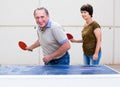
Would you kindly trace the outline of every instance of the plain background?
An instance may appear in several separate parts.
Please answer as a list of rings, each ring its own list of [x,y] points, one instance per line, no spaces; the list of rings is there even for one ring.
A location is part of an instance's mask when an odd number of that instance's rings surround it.
[[[102,37],[102,56],[100,64],[120,64],[120,36],[120,10],[119,12],[120,4],[119,6],[120,0],[1,0],[0,3],[0,41],[1,39],[0,48],[0,64],[3,65],[41,65],[43,64],[42,59],[42,53],[41,48],[38,48],[31,52],[21,50],[18,46],[18,41],[20,40],[24,41],[28,44],[26,45],[31,45],[37,38],[36,28],[35,30],[36,25],[33,14],[34,9],[38,7],[43,6],[47,8],[49,10],[50,16],[53,20],[61,24],[67,32],[71,33],[77,39],[81,39],[81,31],[83,27],[85,21],[81,18],[80,8],[83,4],[88,3],[93,5],[94,10],[93,19],[95,19],[101,26],[103,36]],[[71,43],[71,49],[69,50],[71,57],[71,65],[82,65],[83,63],[83,59],[82,44],[75,43]]]

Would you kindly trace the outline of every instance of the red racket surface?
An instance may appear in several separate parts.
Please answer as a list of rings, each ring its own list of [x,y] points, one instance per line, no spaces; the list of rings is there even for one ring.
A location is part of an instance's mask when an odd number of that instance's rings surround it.
[[[66,34],[68,38],[69,39],[73,39],[73,38],[72,34],[68,33]]]
[[[25,42],[21,41],[18,42],[19,47],[23,50],[27,50],[26,49],[27,46]]]

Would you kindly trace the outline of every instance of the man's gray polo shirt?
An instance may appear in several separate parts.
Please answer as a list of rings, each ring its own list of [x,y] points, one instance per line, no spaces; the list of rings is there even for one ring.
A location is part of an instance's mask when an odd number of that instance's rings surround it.
[[[48,24],[46,26],[46,30],[45,28],[43,32],[40,28],[37,29],[38,39],[39,37],[40,46],[42,47],[43,53],[44,56],[50,54],[54,52],[64,43],[68,41],[66,34],[62,26],[57,23],[52,21],[53,20],[49,20]],[[65,53],[62,55],[57,57],[56,59],[57,59],[64,55]]]

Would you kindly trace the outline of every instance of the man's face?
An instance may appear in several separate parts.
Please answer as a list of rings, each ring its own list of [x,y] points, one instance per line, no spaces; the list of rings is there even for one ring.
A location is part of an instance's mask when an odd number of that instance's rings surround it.
[[[44,10],[36,10],[35,14],[34,14],[36,22],[41,28],[44,28],[48,22],[49,18],[49,17]]]

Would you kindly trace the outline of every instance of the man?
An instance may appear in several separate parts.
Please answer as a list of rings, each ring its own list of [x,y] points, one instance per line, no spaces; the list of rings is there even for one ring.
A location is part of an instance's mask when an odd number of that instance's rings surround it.
[[[70,44],[67,38],[66,34],[61,26],[57,23],[51,20],[50,21],[49,14],[49,13],[47,9],[43,7],[35,9],[34,14],[35,19],[37,24],[38,24],[37,35],[38,33],[38,40],[30,46],[25,48],[30,51],[31,51],[35,48],[41,46],[43,51],[43,56],[44,56],[43,60],[46,66],[47,65],[69,65],[70,60],[70,56],[68,52],[68,51],[70,48]]]

